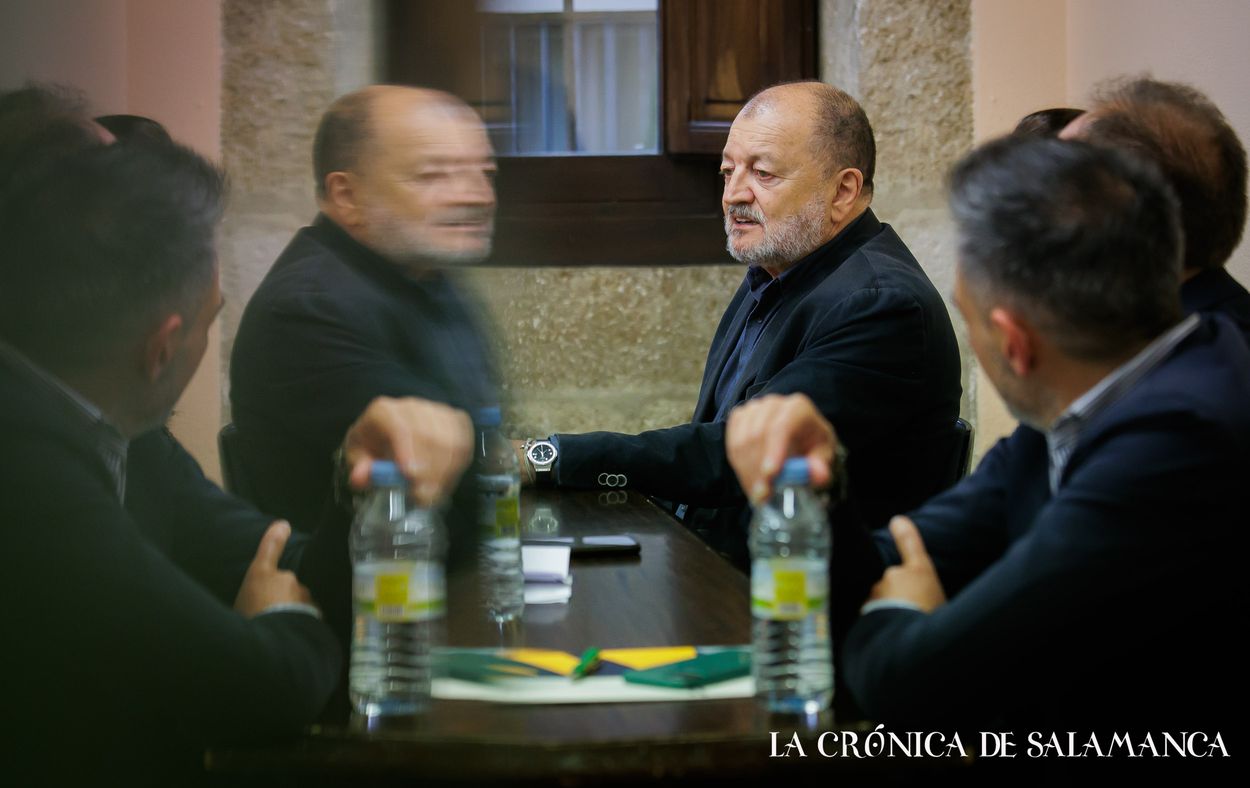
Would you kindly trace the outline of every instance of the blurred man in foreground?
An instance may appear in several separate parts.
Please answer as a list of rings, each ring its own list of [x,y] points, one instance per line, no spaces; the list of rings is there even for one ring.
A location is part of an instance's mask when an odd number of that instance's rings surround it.
[[[494,215],[493,152],[479,117],[458,98],[436,91],[394,86],[373,86],[337,99],[322,117],[314,142],[313,161],[319,214],[311,226],[301,229],[278,258],[244,311],[232,351],[230,396],[241,448],[241,464],[262,510],[288,518],[300,531],[312,528],[331,486],[334,452],[347,428],[376,396],[417,396],[468,411],[499,404],[493,368],[474,307],[462,294],[448,268],[480,261],[490,252]],[[473,509],[472,489],[467,484],[458,489],[453,517]]]
[[[309,540],[214,487],[162,424],[202,358],[210,324],[221,306],[214,241],[223,188],[222,174],[191,151],[166,143],[138,146],[109,145],[73,101],[36,87],[0,97],[0,163],[10,175],[0,196],[0,235],[7,248],[0,275],[0,424],[6,450],[0,454],[0,550],[14,560],[4,577],[3,625],[13,635],[0,681],[14,715],[3,745],[5,768],[38,782],[65,784],[72,772],[99,781],[183,783],[201,768],[203,747],[209,742],[285,734],[314,719],[339,678],[340,649],[314,603],[349,594],[345,531],[325,529]],[[343,447],[354,486],[360,487],[372,458],[393,458],[410,472],[416,494],[432,501],[454,486],[470,455],[468,417],[443,406],[414,400],[377,400],[347,432]]]

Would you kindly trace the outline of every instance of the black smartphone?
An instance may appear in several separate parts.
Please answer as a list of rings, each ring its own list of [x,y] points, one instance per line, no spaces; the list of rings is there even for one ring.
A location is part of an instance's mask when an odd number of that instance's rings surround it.
[[[526,545],[566,545],[570,547],[572,556],[605,556],[610,555],[627,556],[640,554],[640,544],[629,535],[621,535],[608,535],[573,537],[545,537],[523,538],[522,543]]]

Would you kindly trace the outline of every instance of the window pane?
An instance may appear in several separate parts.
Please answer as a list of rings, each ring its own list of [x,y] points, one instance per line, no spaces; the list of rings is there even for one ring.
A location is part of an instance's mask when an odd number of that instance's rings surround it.
[[[573,12],[607,12],[630,11],[645,11],[656,12],[658,7],[658,0],[573,0],[572,8]]]
[[[594,8],[650,6],[650,11],[573,11],[579,4],[560,3],[560,13],[536,13],[537,0],[483,0],[482,57],[483,114],[499,155],[646,154],[658,152],[658,56],[656,4],[616,0],[588,4]]]
[[[561,13],[564,9],[564,0],[478,0],[478,10],[487,13]]]

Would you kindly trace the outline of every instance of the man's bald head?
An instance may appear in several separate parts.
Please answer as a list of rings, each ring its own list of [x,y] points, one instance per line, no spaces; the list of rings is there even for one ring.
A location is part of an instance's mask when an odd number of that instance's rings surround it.
[[[1223,114],[1204,94],[1187,85],[1146,78],[1110,81],[1097,89],[1091,110],[1063,134],[1131,152],[1150,161],[1162,171],[1179,199],[1185,238],[1185,266],[1189,269],[1222,268],[1242,238],[1247,212],[1247,161],[1245,149]]]
[[[363,245],[405,269],[418,273],[432,266],[479,262],[490,253],[495,201],[493,182],[495,167],[493,151],[481,119],[466,103],[444,92],[411,87],[373,86],[339,98],[324,115],[314,146],[314,162],[321,213]]]
[[[445,92],[423,88],[389,85],[374,85],[347,94],[334,101],[323,115],[316,133],[313,149],[313,163],[318,198],[324,197],[326,178],[331,172],[358,172],[364,159],[387,131],[393,129],[395,120],[410,112],[425,113],[466,113],[476,121],[476,115],[470,107],[458,98]]]
[[[803,81],[780,84],[760,91],[746,103],[738,117],[749,118],[771,110],[806,117],[809,121],[810,147],[812,155],[820,161],[825,172],[830,175],[841,169],[854,168],[863,173],[863,192],[871,195],[875,168],[875,141],[873,131],[866,115],[856,100],[840,89],[818,81]]]

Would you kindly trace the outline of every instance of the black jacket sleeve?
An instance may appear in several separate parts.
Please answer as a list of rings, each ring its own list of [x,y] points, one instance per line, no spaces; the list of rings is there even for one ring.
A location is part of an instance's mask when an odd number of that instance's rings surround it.
[[[747,386],[745,399],[768,394],[805,393],[851,446],[852,464],[858,445],[884,442],[899,429],[900,415],[911,410],[916,399],[926,397],[922,360],[926,351],[921,309],[911,294],[897,289],[856,290],[832,305],[805,304],[806,312],[791,319],[802,328],[795,342],[794,357],[774,374]],[[724,423],[694,423],[632,435],[599,432],[577,435],[559,434],[558,484],[575,489],[596,489],[603,486],[598,477],[603,473],[626,475],[629,487],[647,494],[700,507],[733,507],[746,502],[724,453]]]
[[[986,566],[931,614],[901,609],[878,610],[858,619],[843,649],[844,676],[851,691],[864,710],[877,719],[919,721],[984,720],[1005,709],[1057,710],[1072,720],[1091,713],[1121,714],[1131,702],[1148,708],[1159,703],[1156,677],[1186,660],[1168,658],[1193,649],[1188,633],[1210,639],[1234,599],[1244,599],[1244,590],[1236,590],[1226,550],[1236,537],[1238,504],[1226,440],[1212,424],[1183,416],[1149,430],[1127,430],[1115,436],[1066,480],[1058,495],[1040,508],[1027,532],[1007,545],[1000,535],[1002,499],[983,507],[978,493],[992,500],[1006,494],[996,483],[1007,471],[1006,454],[996,451],[981,471],[953,493],[915,512],[915,519],[944,580],[953,573],[961,577],[980,565]],[[1034,470],[1045,473],[1044,453]],[[1087,707],[1064,706],[1063,697]]]
[[[0,523],[4,524],[0,553],[11,558],[3,579],[5,630],[19,635],[7,650],[17,662],[15,670],[6,670],[9,701],[53,715],[75,708],[102,720],[141,719],[150,725],[178,727],[190,740],[207,742],[291,732],[314,719],[337,682],[341,660],[338,647],[327,627],[313,616],[282,612],[246,619],[217,598],[146,539],[109,489],[74,453],[57,444],[32,440],[6,450],[0,469],[8,492],[0,498]],[[28,705],[21,700],[27,689],[45,697]]]

